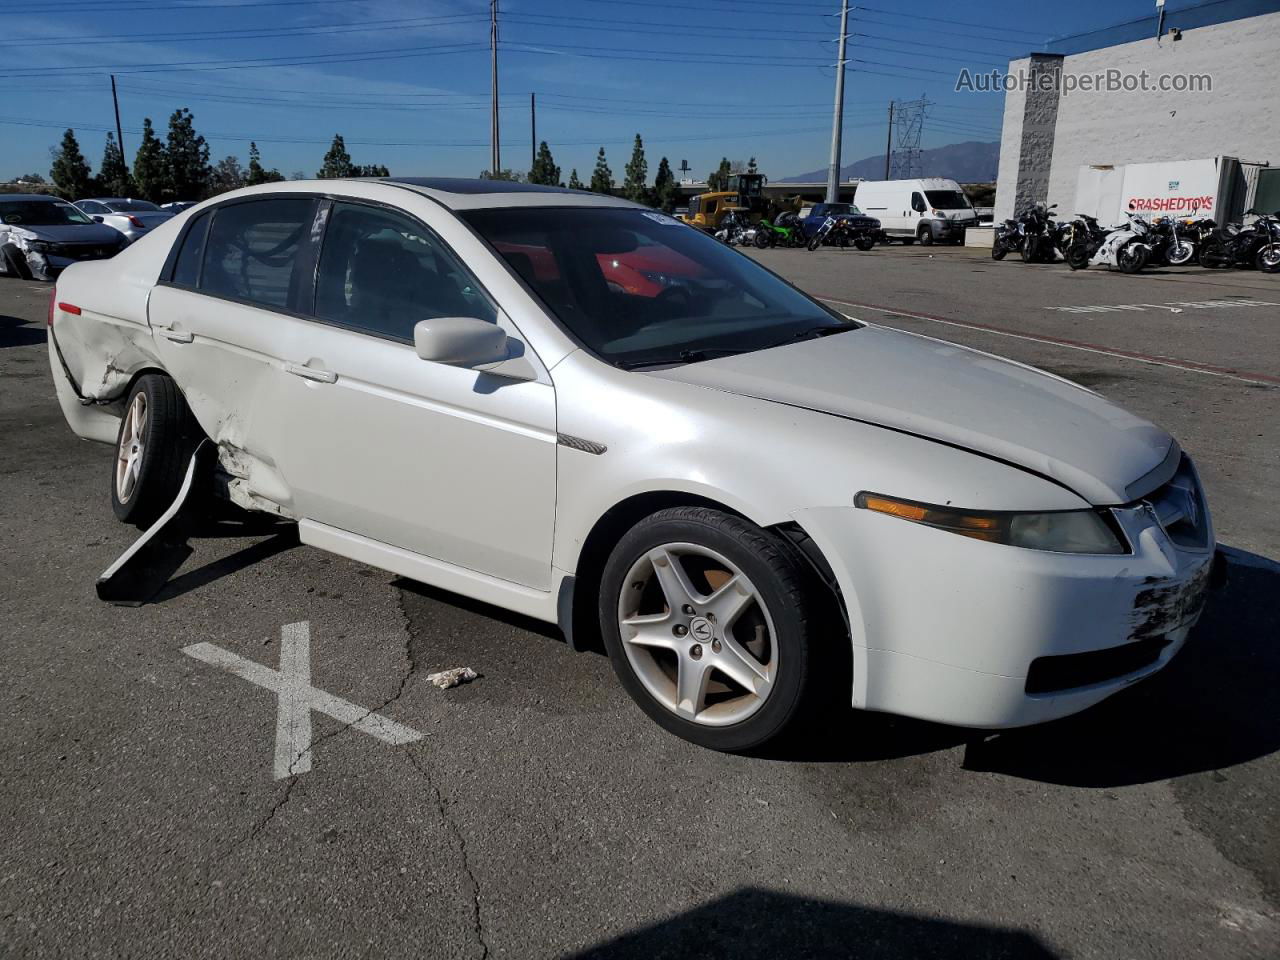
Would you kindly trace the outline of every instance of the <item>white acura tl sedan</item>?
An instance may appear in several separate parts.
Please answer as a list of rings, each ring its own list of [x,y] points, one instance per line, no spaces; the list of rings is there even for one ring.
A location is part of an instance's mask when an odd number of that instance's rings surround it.
[[[834,687],[856,707],[987,729],[1030,724],[1079,711],[1161,668],[1179,649],[1200,612],[1215,548],[1211,523],[1195,468],[1170,435],[1082,387],[1015,362],[836,314],[745,256],[668,216],[607,196],[492,181],[389,179],[277,183],[231,192],[178,215],[109,261],[74,265],[59,279],[50,305],[49,353],[62,409],[77,435],[117,445],[110,481],[118,518],[146,526],[173,501],[195,443],[216,443],[220,488],[238,505],[296,520],[303,543],[561,626],[572,644],[599,631],[623,686],[655,721],[685,738],[716,749],[747,750],[777,735]]]

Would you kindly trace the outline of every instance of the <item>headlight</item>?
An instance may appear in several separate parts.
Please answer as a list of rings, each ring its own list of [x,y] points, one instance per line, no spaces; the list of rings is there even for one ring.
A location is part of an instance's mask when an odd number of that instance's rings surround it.
[[[1089,554],[1124,554],[1129,549],[1098,511],[1091,510],[1048,512],[1041,513],[967,510],[901,500],[862,491],[855,498],[855,506],[976,539],[1031,549],[1055,552]]]
[[[48,242],[36,240],[27,240],[25,245],[28,250],[34,252],[47,252],[51,246]]]

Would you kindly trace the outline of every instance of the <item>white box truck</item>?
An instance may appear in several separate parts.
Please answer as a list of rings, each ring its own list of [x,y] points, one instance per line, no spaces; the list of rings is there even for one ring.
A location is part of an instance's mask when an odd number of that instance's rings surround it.
[[[958,183],[952,179],[938,178],[920,178],[903,180],[865,181],[858,185],[854,200],[863,212],[880,220],[884,232],[889,238],[901,240],[904,244],[944,242],[963,243],[966,229],[978,224],[978,216]]]

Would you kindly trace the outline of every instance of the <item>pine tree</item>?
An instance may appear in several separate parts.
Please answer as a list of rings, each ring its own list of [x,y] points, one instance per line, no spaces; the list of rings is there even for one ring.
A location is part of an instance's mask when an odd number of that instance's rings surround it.
[[[374,164],[366,165],[354,166],[351,176],[364,177],[385,177],[390,176],[388,168],[384,165]]]
[[[209,192],[212,173],[209,162],[209,147],[204,138],[195,132],[192,112],[187,108],[179,108],[170,117],[166,149],[166,156],[169,175],[169,191],[173,199],[189,201],[203,199]]]
[[[150,118],[145,118],[142,139],[135,157],[133,176],[138,196],[153,201],[159,201],[172,192],[169,185],[169,174],[164,144],[156,137]]]
[[[571,172],[568,184],[568,189],[582,190],[586,189],[586,187],[579,178],[575,167]]]
[[[68,128],[64,134],[60,145],[53,153],[51,168],[51,180],[57,189],[66,199],[75,200],[84,198],[89,192],[91,181],[90,168],[81,151],[73,130]]]
[[[539,148],[528,177],[529,183],[553,186],[561,185],[560,176],[560,168],[555,165],[552,154],[546,141],[541,141]]]
[[[708,176],[707,180],[709,192],[715,192],[727,190],[728,180],[731,171],[731,165],[727,157],[721,160],[717,170]]]
[[[98,191],[107,196],[122,197],[131,197],[135,190],[127,170],[123,154],[112,133],[107,132],[103,156],[98,177]]]
[[[321,179],[329,179],[355,176],[355,168],[346,149],[343,137],[339,134],[335,134],[331,146],[325,155],[322,167],[316,176]]]
[[[594,192],[607,194],[611,193],[613,180],[611,171],[607,163],[605,151],[602,145],[599,150],[595,167],[591,177],[589,189]]]
[[[655,175],[653,191],[655,205],[669,213],[674,209],[679,193],[678,185],[666,157],[662,157]]]
[[[753,156],[749,159],[746,172],[749,173],[754,174],[758,172],[757,162],[755,157]]]
[[[480,172],[480,179],[505,181],[514,182],[524,182],[524,175],[509,168],[505,168],[495,172],[487,169]]]
[[[245,175],[245,185],[256,185],[266,182],[266,172],[260,161],[260,154],[255,142],[251,141],[248,156],[248,164]]]
[[[641,137],[637,132],[634,140],[632,157],[625,167],[625,178],[623,186],[623,194],[625,198],[639,203],[651,204],[651,198],[647,185],[648,169]]]
[[[246,175],[239,163],[238,158],[233,155],[229,155],[215,165],[212,170],[210,180],[210,193],[216,194],[234,190],[246,185]]]

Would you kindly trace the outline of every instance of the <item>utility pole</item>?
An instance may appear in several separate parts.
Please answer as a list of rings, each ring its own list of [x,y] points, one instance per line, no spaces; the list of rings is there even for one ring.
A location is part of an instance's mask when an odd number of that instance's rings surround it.
[[[117,141],[119,148],[123,165],[127,174],[128,166],[125,155],[121,124],[116,85],[116,79],[114,73],[111,76],[111,82],[117,137]]]
[[[531,172],[536,164],[537,154],[536,115],[536,94],[531,92],[530,96],[531,124]]]
[[[894,102],[890,100],[888,114],[888,130],[886,146],[885,167],[884,179],[888,181],[890,172],[890,162],[892,150],[892,140],[894,120]]]
[[[838,59],[836,75],[831,148],[826,197],[826,202],[834,203],[839,201],[839,187],[845,67],[846,59],[847,22],[849,9],[849,0],[843,0],[838,43]]]
[[[490,38],[491,42],[491,176],[497,176],[501,170],[498,77],[497,53],[498,43],[498,0],[490,0],[491,16]]]

